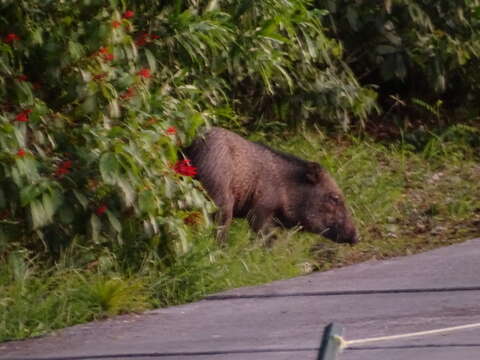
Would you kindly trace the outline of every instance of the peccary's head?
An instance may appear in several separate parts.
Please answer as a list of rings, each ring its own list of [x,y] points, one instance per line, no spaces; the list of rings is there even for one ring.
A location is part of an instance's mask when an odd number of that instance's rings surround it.
[[[305,198],[301,201],[305,204],[301,224],[306,231],[320,234],[336,242],[354,244],[358,242],[358,235],[350,211],[347,209],[343,195],[341,191],[331,176],[318,163],[309,162],[306,169],[305,176],[307,189],[304,193]]]

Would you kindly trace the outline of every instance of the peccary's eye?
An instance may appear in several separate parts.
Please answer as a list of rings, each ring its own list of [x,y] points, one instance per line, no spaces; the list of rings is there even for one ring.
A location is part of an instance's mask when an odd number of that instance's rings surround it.
[[[331,193],[333,194],[328,194],[327,197],[328,201],[329,201],[334,204],[338,204],[340,202],[340,198],[339,195],[335,194]]]

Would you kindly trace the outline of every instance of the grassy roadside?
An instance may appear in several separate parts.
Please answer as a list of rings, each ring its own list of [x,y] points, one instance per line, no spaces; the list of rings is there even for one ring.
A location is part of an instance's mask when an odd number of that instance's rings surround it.
[[[362,236],[362,243],[354,247],[341,246],[309,234],[283,232],[272,250],[263,248],[259,240],[252,240],[253,236],[244,221],[237,221],[232,229],[229,247],[219,248],[210,234],[194,234],[194,246],[190,252],[169,265],[153,256],[142,260],[142,265],[134,269],[127,266],[113,253],[95,254],[94,261],[81,262],[82,249],[69,249],[60,262],[53,267],[44,268],[33,255],[20,250],[11,254],[0,266],[0,341],[29,337],[70,325],[126,312],[140,311],[154,307],[183,303],[197,299],[205,294],[233,287],[257,284],[307,273],[313,269],[324,270],[371,259],[410,254],[457,242],[480,235],[480,170],[479,135],[475,130],[458,126],[445,132],[386,144],[353,138],[328,139],[320,132],[305,132],[262,140],[275,147],[321,163],[332,172],[342,188],[352,208]],[[259,133],[254,138],[261,140],[267,137]]]

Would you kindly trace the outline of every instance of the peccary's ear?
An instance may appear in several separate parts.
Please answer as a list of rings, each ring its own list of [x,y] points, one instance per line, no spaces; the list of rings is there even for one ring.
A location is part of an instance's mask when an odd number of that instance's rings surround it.
[[[314,162],[310,162],[307,164],[306,177],[307,181],[313,184],[317,184],[321,182],[324,175],[324,169],[318,164]]]

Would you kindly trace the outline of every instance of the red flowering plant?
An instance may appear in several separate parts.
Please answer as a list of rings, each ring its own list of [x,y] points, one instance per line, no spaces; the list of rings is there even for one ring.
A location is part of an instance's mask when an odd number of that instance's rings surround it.
[[[21,148],[17,151],[16,155],[19,157],[24,157],[26,155],[26,151],[22,148]]]
[[[104,61],[109,62],[114,60],[114,56],[110,51],[109,49],[104,47],[100,47],[100,48],[98,51],[98,56]]]
[[[136,38],[135,43],[138,46],[144,46],[153,41],[156,40],[160,39],[160,36],[155,34],[151,34],[144,32],[142,32],[138,34]]]
[[[29,119],[29,115],[32,111],[31,109],[27,109],[22,111],[15,116],[15,120],[18,122],[27,122]]]
[[[135,96],[135,89],[132,87],[130,87],[124,91],[120,96],[121,99],[126,100],[127,100]]]
[[[130,19],[134,17],[135,15],[134,11],[130,10],[125,11],[122,15],[122,17],[125,19]]]
[[[62,177],[70,173],[73,165],[71,160],[65,160],[60,163],[55,171],[55,176],[60,177]]]
[[[104,204],[102,204],[98,206],[95,210],[96,215],[101,216],[105,214],[108,209],[108,207]]]
[[[137,75],[141,77],[146,79],[151,78],[151,73],[150,69],[146,68],[142,68],[142,69],[138,71]]]
[[[20,40],[20,38],[17,34],[13,33],[8,33],[4,38],[4,42],[8,44],[10,44]]]
[[[176,128],[173,126],[171,126],[166,129],[166,134],[169,135],[175,135],[177,132]]]
[[[0,188],[0,212],[6,212],[19,221],[9,222],[7,231],[0,227],[0,237],[6,237],[8,244],[18,243],[43,251],[36,245],[46,243],[45,249],[59,249],[70,244],[72,239],[120,249],[119,244],[144,243],[140,248],[149,249],[152,237],[165,239],[169,249],[186,250],[189,241],[183,217],[184,211],[196,211],[204,215],[213,209],[191,177],[196,173],[194,167],[184,162],[176,168],[181,177],[171,170],[171,164],[177,162],[178,141],[189,142],[211,112],[204,103],[176,90],[179,85],[188,86],[191,80],[183,75],[175,77],[175,84],[170,84],[173,78],[168,72],[159,73],[157,69],[174,69],[182,65],[171,62],[178,57],[173,53],[167,57],[158,56],[154,47],[159,45],[161,27],[153,25],[154,16],[137,11],[137,2],[126,0],[127,9],[93,2],[72,5],[32,0],[32,10],[27,6],[21,16],[8,7],[4,15],[17,24],[16,30],[1,34],[0,38],[9,53],[2,59],[2,73],[8,74],[7,81],[0,82],[0,156],[2,160]],[[150,30],[136,39],[133,31],[139,23]],[[79,19],[73,27],[68,19]],[[142,48],[143,39],[152,46]]]
[[[173,166],[173,170],[177,173],[184,176],[195,176],[197,173],[197,168],[191,165],[191,161],[188,159],[182,159],[184,160],[180,160]]]

